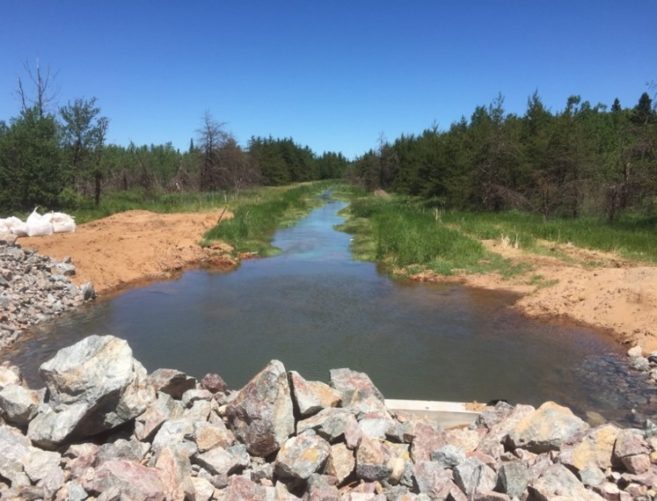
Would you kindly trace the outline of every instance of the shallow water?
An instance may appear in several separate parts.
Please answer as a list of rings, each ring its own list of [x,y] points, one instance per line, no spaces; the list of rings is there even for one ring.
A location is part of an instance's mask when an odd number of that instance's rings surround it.
[[[582,415],[592,410],[621,423],[637,421],[657,408],[657,390],[636,377],[628,368],[618,347],[608,336],[594,330],[573,325],[541,322],[525,318],[510,308],[516,296],[452,285],[445,286],[394,281],[377,271],[375,264],[353,261],[349,251],[350,236],[332,229],[342,220],[336,213],[346,204],[331,201],[289,229],[279,230],[273,243],[283,251],[275,257],[244,262],[240,268],[227,274],[193,270],[173,281],[159,282],[106,299],[34,332],[9,355],[35,384],[38,365],[53,355],[56,350],[90,334],[114,334],[128,340],[138,358],[150,370],[160,367],[174,367],[199,377],[208,372],[219,372],[233,389],[241,386],[271,359],[278,359],[307,378],[327,380],[329,368],[348,367],[367,372],[387,397],[484,402],[497,399],[536,404],[549,399],[569,406]],[[630,413],[635,407],[640,415]]]

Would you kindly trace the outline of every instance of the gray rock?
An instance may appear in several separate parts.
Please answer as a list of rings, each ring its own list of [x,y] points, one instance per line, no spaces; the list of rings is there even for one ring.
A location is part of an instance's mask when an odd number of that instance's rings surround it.
[[[238,444],[225,449],[221,447],[217,447],[206,452],[198,454],[194,457],[193,461],[214,475],[228,475],[239,472],[248,466],[250,462],[250,457],[244,445]]]
[[[306,381],[297,371],[290,371],[289,375],[293,396],[301,417],[307,417],[312,415],[325,408],[336,407],[340,403],[341,397],[341,393],[324,383],[315,381]]]
[[[123,439],[119,439],[113,442],[102,444],[99,448],[96,454],[96,466],[110,460],[123,459],[137,462],[141,462],[141,461],[149,450],[149,446],[135,439],[129,440]]]
[[[451,470],[444,468],[436,462],[428,461],[418,461],[414,467],[414,476],[418,487],[419,493],[427,495],[431,499],[446,499],[449,494],[456,486],[453,482],[453,474]]]
[[[235,443],[235,436],[220,420],[215,423],[200,421],[194,423],[194,428],[193,437],[199,452],[204,452],[217,447],[227,448]]]
[[[526,463],[522,461],[512,461],[501,464],[497,474],[497,482],[496,489],[501,492],[505,493],[512,498],[520,498],[525,491],[531,478],[530,471]]]
[[[184,407],[189,408],[196,402],[200,400],[206,401],[210,401],[213,397],[212,393],[204,389],[199,389],[193,388],[184,392],[181,398]]]
[[[465,461],[466,457],[463,451],[453,445],[448,444],[432,452],[430,456],[431,460],[439,464],[443,468],[452,468]]]
[[[43,451],[33,447],[30,454],[26,455],[23,465],[25,472],[33,483],[43,488],[47,498],[53,496],[64,484],[65,480],[65,476],[64,472],[60,466],[61,459],[61,455],[56,452]]]
[[[375,411],[387,412],[385,405],[383,394],[377,389],[367,374],[350,370],[345,368],[335,369],[330,371],[331,385],[341,394],[342,406],[350,408],[357,412],[377,412]]]
[[[353,452],[343,443],[339,443],[337,444],[331,445],[329,454],[324,471],[328,475],[335,477],[340,484],[354,471],[355,465],[355,458]]]
[[[45,390],[31,390],[17,384],[9,384],[0,389],[0,415],[9,423],[21,427],[26,427],[29,422],[36,414],[38,407],[43,401]]]
[[[297,433],[299,434],[306,430],[313,429],[321,436],[332,443],[351,431],[353,432],[355,428],[359,429],[358,423],[352,413],[348,410],[340,408],[326,408],[316,414],[297,423]]]
[[[630,367],[638,371],[645,372],[650,371],[650,363],[648,359],[644,357],[641,356],[637,357],[631,357],[629,363]]]
[[[147,441],[151,440],[165,421],[176,419],[182,416],[183,411],[181,403],[175,400],[167,394],[158,392],[156,400],[152,402],[144,412],[135,419],[135,436],[138,440]]]
[[[509,442],[513,448],[522,448],[539,453],[551,450],[557,450],[562,446],[573,442],[588,430],[589,425],[575,415],[567,408],[552,402],[545,402],[536,410],[519,421],[512,429],[509,434]]]
[[[32,451],[31,443],[19,430],[10,426],[0,424],[0,477],[8,480],[13,487],[29,482],[23,468],[26,458]]]
[[[47,386],[50,398],[48,406],[42,406],[37,417],[29,424],[28,435],[36,444],[46,448],[55,447],[68,438],[84,438],[119,426],[141,414],[155,398],[152,387],[146,383],[146,372],[142,365],[132,357],[132,352],[126,341],[110,336],[94,336],[86,338],[72,346],[58,351],[55,357],[41,365],[40,372]]]
[[[470,458],[465,461],[457,465],[453,469],[455,482],[463,491],[466,495],[471,496],[478,492],[482,492],[493,491],[496,485],[496,474],[494,470],[487,465],[475,458]]]
[[[273,361],[242,388],[234,400],[228,404],[226,412],[231,428],[239,440],[245,443],[250,453],[256,456],[265,457],[277,451],[294,431],[294,420],[291,394],[285,369],[282,363],[278,361]]]
[[[187,419],[181,418],[165,421],[162,425],[154,437],[152,443],[151,448],[155,453],[159,453],[162,449],[169,446],[183,449],[190,456],[197,452],[195,443],[192,440],[194,433],[194,423]]]
[[[306,480],[312,474],[319,471],[323,466],[329,456],[330,450],[330,445],[325,440],[318,436],[314,432],[310,431],[291,438],[286,441],[281,448],[277,456],[275,466],[275,472],[278,477],[285,479],[295,479]]]
[[[188,390],[196,388],[196,381],[194,377],[189,376],[183,372],[173,369],[158,369],[148,376],[148,382],[158,391],[169,395],[175,399],[181,399],[183,394]]]

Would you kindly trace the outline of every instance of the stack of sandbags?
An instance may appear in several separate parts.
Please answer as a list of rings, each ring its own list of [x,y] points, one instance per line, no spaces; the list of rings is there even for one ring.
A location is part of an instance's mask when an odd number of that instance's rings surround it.
[[[35,208],[25,222],[16,217],[11,217],[4,219],[0,218],[0,233],[10,233],[19,237],[26,236],[46,236],[55,233],[63,233],[74,232],[76,228],[75,222],[72,216],[59,212],[52,212],[41,216]]]

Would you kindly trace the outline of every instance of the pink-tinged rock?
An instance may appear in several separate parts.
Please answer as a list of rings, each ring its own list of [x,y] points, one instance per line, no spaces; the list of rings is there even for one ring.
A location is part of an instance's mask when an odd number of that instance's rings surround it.
[[[219,499],[226,501],[253,501],[266,499],[266,491],[264,487],[246,478],[246,477],[234,475],[230,477],[227,487],[219,492]]]
[[[391,469],[388,463],[390,457],[390,453],[384,442],[364,436],[356,452],[356,474],[358,478],[367,481],[377,481],[385,479],[391,474]]]
[[[265,457],[277,451],[293,432],[295,424],[290,390],[286,371],[282,363],[278,361],[273,361],[243,387],[235,398],[227,405],[226,412],[231,428],[238,439],[247,445],[250,454],[257,456]]]
[[[457,428],[444,431],[445,443],[453,445],[460,449],[465,453],[469,453],[477,449],[482,438],[483,430],[477,429],[476,430],[464,428]]]
[[[545,402],[537,410],[520,420],[511,430],[509,434],[509,442],[513,448],[524,448],[538,453],[556,450],[567,444],[573,443],[585,433],[590,428],[588,424],[573,414],[571,410],[552,402]]]
[[[215,492],[214,486],[206,479],[199,477],[189,477],[183,481],[183,489],[186,500],[193,501],[209,501],[213,496]]]
[[[350,370],[345,368],[335,369],[330,371],[331,385],[341,394],[342,406],[351,408],[360,412],[386,411],[383,395],[375,386],[367,374]]]
[[[443,467],[437,463],[432,461],[420,461],[415,463],[414,468],[414,476],[418,486],[419,492],[428,496],[432,499],[445,499],[454,485],[453,482],[453,475],[452,470]]]
[[[95,464],[97,455],[99,448],[96,444],[89,443],[71,445],[64,454],[66,464],[66,468],[70,473],[72,478],[80,478],[84,476],[85,472]]]
[[[286,479],[298,479],[305,480],[309,478],[311,474],[320,471],[329,456],[331,448],[328,442],[311,431],[309,431],[291,438],[287,440],[280,450],[276,458],[275,469],[276,474],[279,478]]]
[[[568,468],[560,464],[553,464],[547,468],[539,478],[531,482],[529,487],[530,495],[530,499],[535,499],[543,501],[548,501],[557,498],[561,496],[565,496],[569,499],[581,501],[601,501],[602,499],[599,495],[587,489]]]
[[[635,455],[649,454],[650,450],[648,445],[641,431],[636,429],[623,429],[618,432],[613,451],[612,458],[613,464],[617,466],[625,465],[625,459]]]
[[[440,430],[436,427],[424,422],[419,422],[412,431],[411,456],[414,462],[427,461],[431,460],[431,453],[446,445],[444,432]]]
[[[23,380],[19,368],[7,362],[3,362],[0,366],[0,388],[9,385],[14,384],[19,385],[23,385]]]
[[[651,467],[651,463],[649,454],[636,454],[638,455],[626,456],[621,459],[623,465],[628,472],[635,474],[640,474],[648,471]]]
[[[180,450],[167,447],[161,450],[155,462],[155,468],[159,473],[161,479],[164,486],[166,499],[184,499],[184,494],[183,481],[191,475],[191,464],[188,457],[182,454]]]
[[[223,422],[218,420],[215,424],[203,421],[194,422],[194,440],[200,453],[218,447],[228,448],[235,443],[235,437],[233,433],[227,429]]]
[[[331,446],[329,456],[324,470],[326,474],[336,477],[339,483],[342,483],[353,471],[355,467],[355,458],[353,452],[343,443],[339,443]]]
[[[158,391],[169,395],[175,399],[180,399],[185,392],[196,387],[196,379],[176,369],[172,369],[162,368],[155,371],[148,376],[149,383]]]
[[[227,386],[224,380],[218,374],[214,373],[207,373],[202,379],[200,383],[201,387],[211,392],[212,394],[225,392],[227,390]]]
[[[341,398],[340,392],[332,388],[328,385],[322,382],[316,381],[306,381],[297,371],[290,371],[289,376],[292,388],[292,392],[301,417],[307,417],[316,413],[325,408],[335,407],[339,405]]]
[[[165,486],[162,481],[158,470],[131,461],[121,460],[115,460],[106,462],[97,469],[94,477],[83,485],[86,490],[97,495],[116,488],[124,497],[133,500],[143,500],[156,501],[166,499],[165,492]]]

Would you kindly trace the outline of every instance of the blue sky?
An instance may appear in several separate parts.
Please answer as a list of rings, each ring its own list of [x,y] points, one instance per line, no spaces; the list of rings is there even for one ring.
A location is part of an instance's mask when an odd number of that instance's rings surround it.
[[[55,70],[58,106],[76,97],[97,97],[104,115],[110,118],[109,141],[120,144],[173,142],[176,147],[186,148],[207,109],[245,145],[251,135],[290,136],[318,152],[332,149],[353,157],[375,146],[381,133],[390,140],[403,133],[419,133],[435,121],[442,129],[502,92],[508,112],[524,113],[527,97],[537,89],[548,107],[561,110],[569,95],[578,94],[589,101],[609,104],[617,96],[625,107],[634,105],[650,80],[657,81],[657,1],[444,1],[199,1],[60,1],[0,0],[0,120],[17,115],[16,81],[26,62]]]

